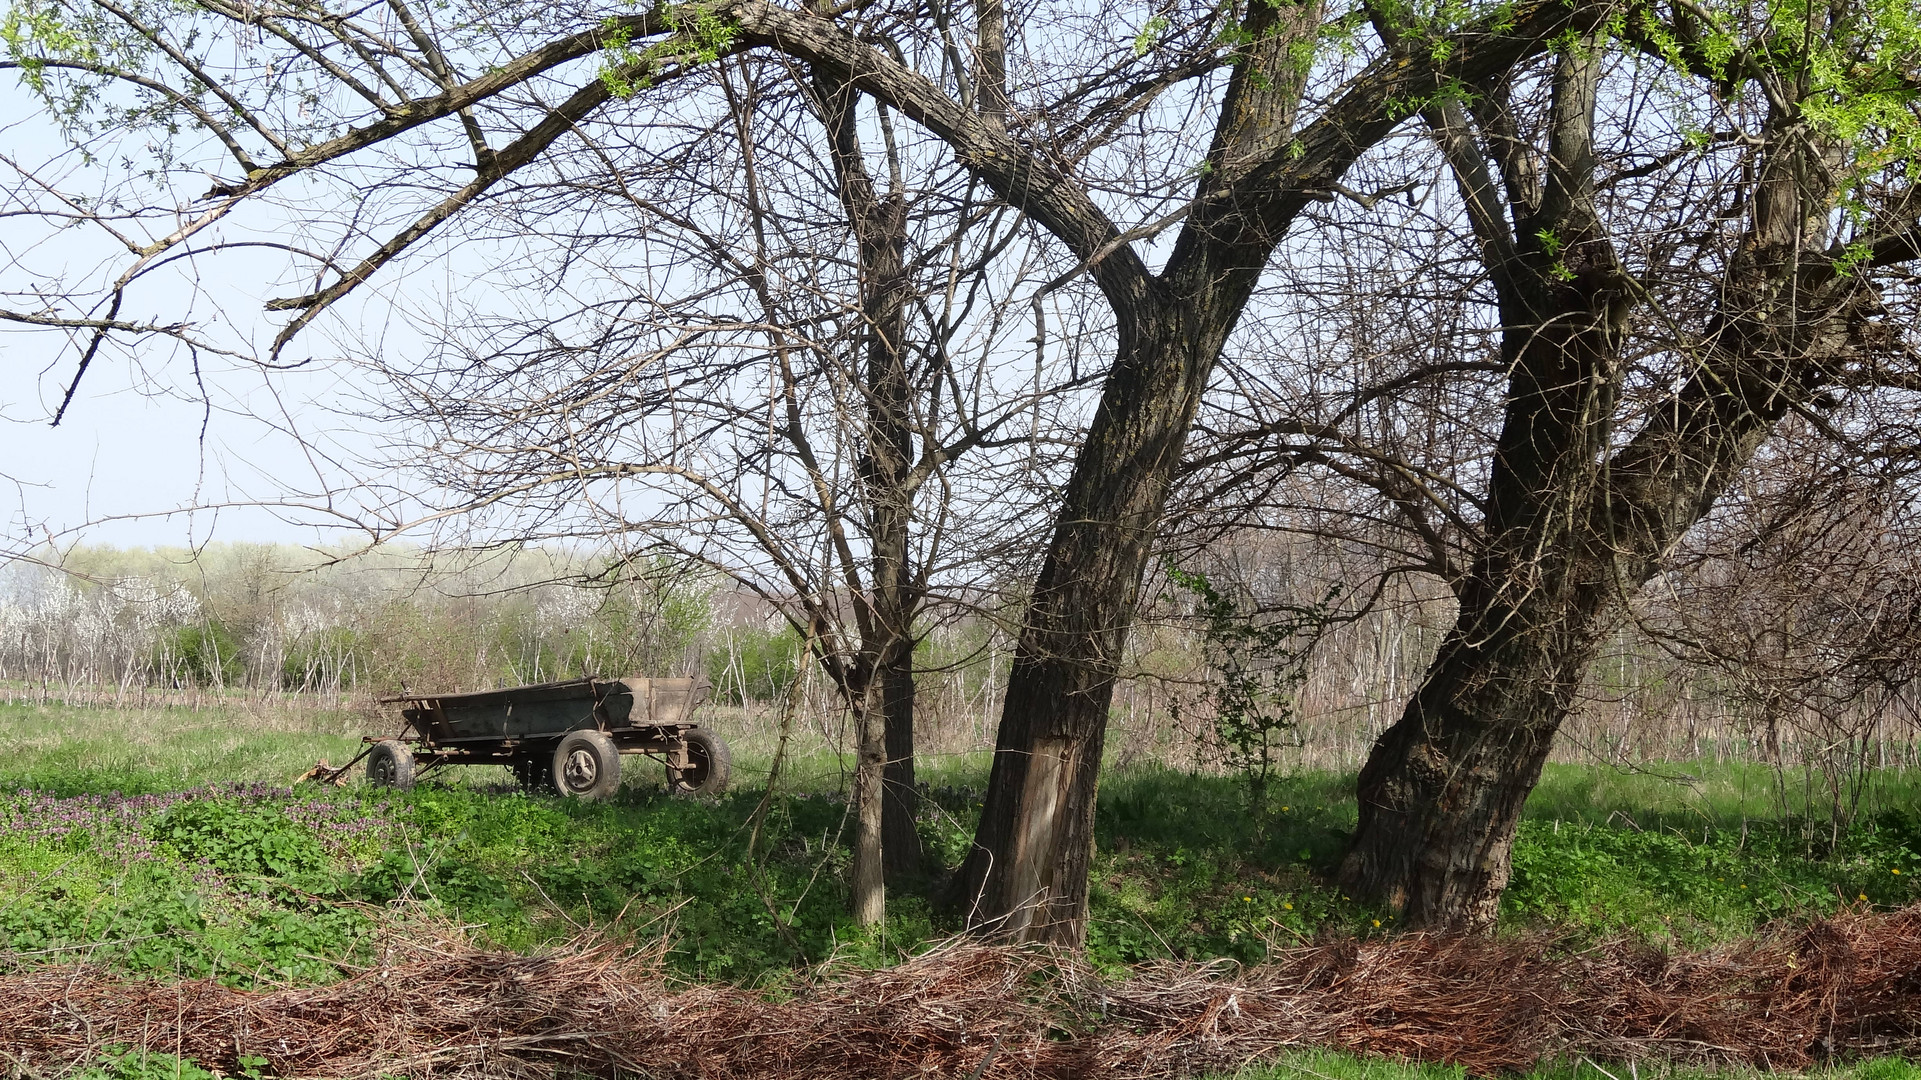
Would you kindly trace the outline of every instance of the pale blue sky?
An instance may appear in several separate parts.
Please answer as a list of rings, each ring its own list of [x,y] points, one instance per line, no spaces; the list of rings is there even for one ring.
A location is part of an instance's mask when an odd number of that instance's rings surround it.
[[[302,441],[349,453],[367,449],[366,435],[319,403],[337,400],[349,372],[323,367],[273,375],[226,358],[202,356],[200,370],[163,338],[130,352],[102,349],[60,427],[49,426],[81,353],[64,335],[0,323],[0,540],[0,553],[47,542],[155,546],[217,541],[342,542],[354,534],[290,522],[289,515],[323,521],[310,513],[233,504],[306,499],[345,478],[342,471],[315,460]],[[265,340],[286,316],[268,317],[263,299],[289,291],[275,281],[286,273],[287,258],[277,253],[229,255],[180,264],[178,273],[133,292],[123,317],[219,324],[213,335],[227,341]],[[38,275],[125,263],[126,253],[102,242],[97,231],[70,230],[36,237],[20,220],[0,222],[0,304],[17,308],[31,306],[20,294]],[[35,101],[6,72],[0,78],[0,151],[9,159],[29,166],[60,154],[65,147]],[[318,333],[304,344],[324,351],[329,343]],[[184,205],[200,192],[175,192]],[[264,206],[257,213],[270,220],[278,211]],[[180,183],[205,183],[190,173]]]

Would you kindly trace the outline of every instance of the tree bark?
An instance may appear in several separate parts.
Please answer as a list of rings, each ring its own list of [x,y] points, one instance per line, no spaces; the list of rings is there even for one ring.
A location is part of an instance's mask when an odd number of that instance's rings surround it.
[[[973,846],[956,879],[957,896],[970,928],[996,936],[1077,946],[1084,940],[1087,890],[1099,772],[1113,684],[1162,510],[1207,378],[1259,270],[1244,264],[1221,272],[1195,272],[1172,303],[1147,290],[1121,327],[1121,350],[1064,495],[1064,509],[1029,605],[1013,662],[981,819]]]
[[[922,869],[923,851],[917,827],[919,800],[915,772],[915,689],[911,640],[903,640],[888,656],[880,671],[885,722],[885,765],[882,829],[885,874],[890,882],[920,874]]]
[[[1099,762],[1113,681],[1161,508],[1213,354],[1199,355],[1174,325],[1161,325],[1144,341],[1138,329],[1123,330],[1123,357],[1115,367],[1065,493],[1065,507],[1029,606],[1011,670],[980,826],[958,879],[969,926],[1014,939],[1077,943],[1083,935],[1084,905]],[[1142,323],[1154,320],[1159,305],[1149,298],[1140,309]]]
[[[857,926],[878,927],[885,919],[885,891],[882,840],[884,773],[886,759],[885,722],[879,682],[871,682],[869,691],[855,709],[857,756],[853,796],[856,827],[850,876],[850,912]]]

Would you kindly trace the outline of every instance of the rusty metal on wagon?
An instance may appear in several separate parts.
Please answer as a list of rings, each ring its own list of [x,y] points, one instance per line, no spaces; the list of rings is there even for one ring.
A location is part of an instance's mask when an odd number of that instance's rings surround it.
[[[591,800],[610,797],[620,787],[622,755],[644,755],[663,763],[670,791],[711,796],[726,788],[731,765],[728,747],[717,735],[692,720],[710,691],[706,680],[693,678],[587,678],[478,692],[405,694],[380,699],[382,704],[399,704],[404,727],[399,737],[366,737],[367,776],[373,784],[406,789],[424,772],[450,764],[507,765],[524,788]]]

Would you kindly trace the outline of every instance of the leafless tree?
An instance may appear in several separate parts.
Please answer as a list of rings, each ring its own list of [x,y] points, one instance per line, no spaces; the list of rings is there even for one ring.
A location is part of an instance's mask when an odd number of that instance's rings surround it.
[[[1819,426],[1790,416],[1750,469],[1677,551],[1670,567],[1634,608],[1635,628],[1660,648],[1710,679],[1775,768],[1785,808],[1813,826],[1823,812],[1830,845],[1858,814],[1878,772],[1889,764],[1890,737],[1915,732],[1916,683],[1921,674],[1921,591],[1917,587],[1915,459],[1905,447],[1914,411],[1885,395],[1856,395],[1827,409]]]
[[[582,136],[579,150],[555,156],[499,210],[501,237],[565,236],[535,273],[551,283],[542,309],[512,321],[482,310],[444,333],[461,347],[422,364],[376,356],[377,375],[402,391],[381,425],[421,436],[418,456],[467,534],[487,519],[505,537],[616,539],[630,550],[660,547],[719,569],[765,599],[806,641],[851,710],[857,745],[854,899],[861,922],[881,921],[883,878],[919,871],[914,779],[914,649],[928,618],[955,617],[1018,569],[1060,458],[1038,444],[1059,441],[1054,369],[1031,379],[1027,354],[1006,349],[1005,338],[1028,329],[1035,275],[1031,229],[966,175],[869,107],[862,133],[858,94],[825,78],[795,79],[790,64],[740,57],[712,66],[709,120],[668,134],[656,125]],[[628,218],[645,227],[598,233],[591,223]],[[863,139],[879,142],[877,183]]]

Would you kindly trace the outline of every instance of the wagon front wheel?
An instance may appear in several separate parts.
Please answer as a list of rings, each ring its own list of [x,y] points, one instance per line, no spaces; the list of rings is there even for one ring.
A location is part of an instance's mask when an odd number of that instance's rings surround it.
[[[682,733],[689,759],[689,767],[682,770],[669,770],[670,789],[678,794],[714,796],[724,791],[729,783],[731,770],[731,755],[727,746],[715,733],[699,728],[692,728]]]
[[[367,778],[372,785],[403,791],[410,790],[414,783],[415,774],[413,752],[407,744],[389,740],[376,743],[369,752],[367,766]]]
[[[592,800],[610,798],[620,787],[620,756],[614,743],[603,733],[593,730],[581,730],[569,733],[560,741],[553,756],[551,773],[556,789],[564,796]]]

